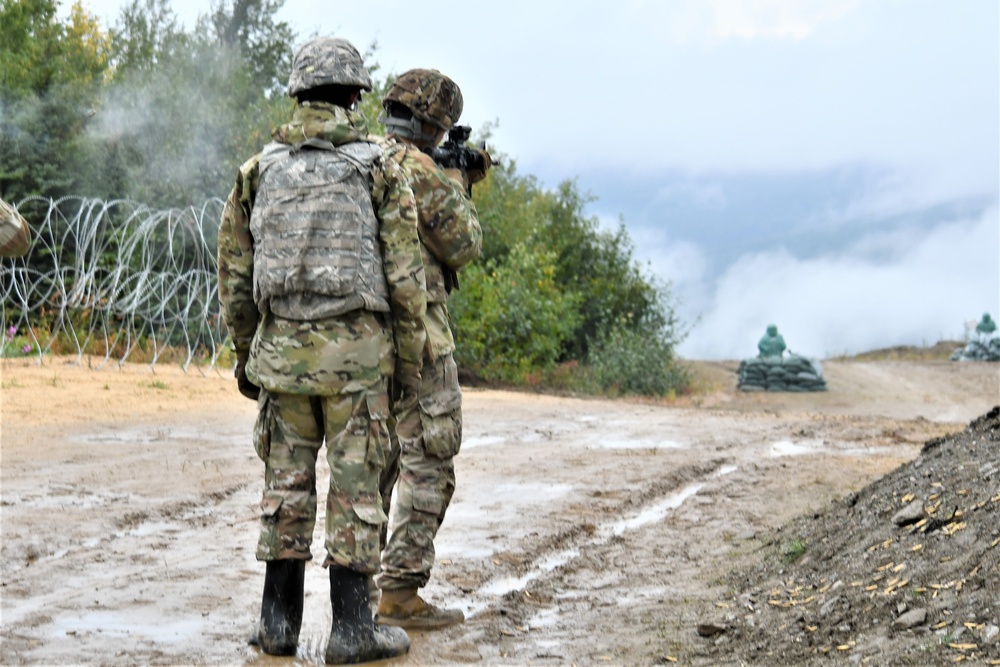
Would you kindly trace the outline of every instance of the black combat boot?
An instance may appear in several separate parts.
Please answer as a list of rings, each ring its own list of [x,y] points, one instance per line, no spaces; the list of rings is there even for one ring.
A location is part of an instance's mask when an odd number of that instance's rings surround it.
[[[333,618],[330,638],[325,655],[325,664],[355,664],[398,657],[409,651],[410,643],[406,633],[402,628],[377,626],[374,622],[370,604],[369,579],[366,575],[338,566],[330,566],[331,601]]]
[[[249,644],[258,646],[263,652],[271,655],[288,656],[295,655],[303,616],[304,573],[306,561],[298,559],[267,561],[260,619],[258,625],[249,638]]]

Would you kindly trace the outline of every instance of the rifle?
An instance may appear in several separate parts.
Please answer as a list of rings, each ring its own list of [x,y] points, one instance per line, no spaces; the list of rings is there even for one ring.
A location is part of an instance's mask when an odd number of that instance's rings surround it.
[[[481,142],[479,150],[466,147],[466,143],[471,135],[471,127],[467,126],[457,125],[448,131],[448,138],[441,146],[422,148],[434,161],[441,169],[457,169],[466,175],[470,170],[485,173],[495,162],[485,151],[485,142]],[[442,264],[446,290],[449,295],[459,285],[457,272],[446,265]],[[469,183],[467,187],[467,193],[471,197],[473,184]]]
[[[485,142],[481,142],[479,150],[470,148],[465,145],[471,135],[471,127],[458,125],[449,130],[447,140],[438,147],[432,147],[421,149],[427,154],[443,169],[458,169],[465,173],[469,171],[480,171],[485,173],[491,165],[496,163],[490,158],[484,156],[486,146]]]

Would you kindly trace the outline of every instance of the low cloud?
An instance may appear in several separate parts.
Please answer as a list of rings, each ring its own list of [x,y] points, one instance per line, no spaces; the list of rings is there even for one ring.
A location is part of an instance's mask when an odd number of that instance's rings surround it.
[[[679,350],[684,357],[700,359],[738,359],[756,355],[756,343],[769,322],[777,324],[791,350],[804,355],[821,358],[897,345],[929,345],[944,339],[962,339],[965,321],[978,318],[987,311],[996,316],[1000,297],[1000,213],[995,206],[975,219],[944,221],[916,238],[901,236],[894,238],[883,233],[862,236],[850,247],[826,256],[802,259],[781,248],[745,255],[725,270],[707,291],[712,295],[700,313],[700,321]],[[705,285],[678,283],[680,295],[705,291]],[[688,318],[696,311],[697,304],[687,303]],[[892,252],[883,251],[891,241]]]

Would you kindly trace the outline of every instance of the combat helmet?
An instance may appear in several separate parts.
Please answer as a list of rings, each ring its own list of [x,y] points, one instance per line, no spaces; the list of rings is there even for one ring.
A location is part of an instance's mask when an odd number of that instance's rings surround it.
[[[330,85],[353,86],[369,91],[373,89],[371,78],[356,47],[346,39],[329,37],[319,37],[306,42],[295,52],[288,84],[288,93],[290,97],[295,97],[303,91],[322,86]]]
[[[398,77],[389,88],[382,101],[383,106],[386,110],[385,125],[393,132],[415,139],[430,139],[421,129],[421,122],[426,122],[445,131],[449,130],[459,121],[463,108],[463,97],[460,89],[454,81],[436,69],[410,69]],[[406,108],[409,113],[400,113],[399,106]]]

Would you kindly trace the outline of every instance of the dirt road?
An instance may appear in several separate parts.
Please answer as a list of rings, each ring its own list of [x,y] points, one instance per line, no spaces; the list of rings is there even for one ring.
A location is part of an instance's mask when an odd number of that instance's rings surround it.
[[[465,442],[457,460],[458,490],[437,544],[439,560],[427,594],[433,601],[466,609],[467,623],[444,631],[412,635],[412,654],[392,664],[559,665],[691,663],[697,624],[712,614],[724,573],[755,558],[763,534],[797,515],[820,508],[918,455],[922,442],[958,429],[1000,401],[1000,371],[996,364],[937,362],[841,362],[825,363],[828,392],[809,394],[745,394],[734,390],[736,362],[698,365],[711,391],[669,403],[590,400],[482,390],[465,391]],[[249,441],[255,405],[239,396],[231,378],[170,368],[87,369],[73,360],[34,365],[26,360],[1,362],[2,530],[0,664],[320,665],[329,625],[327,580],[317,558],[307,568],[306,617],[298,656],[292,660],[264,657],[243,642],[259,610],[263,566],[253,559],[262,468]]]

